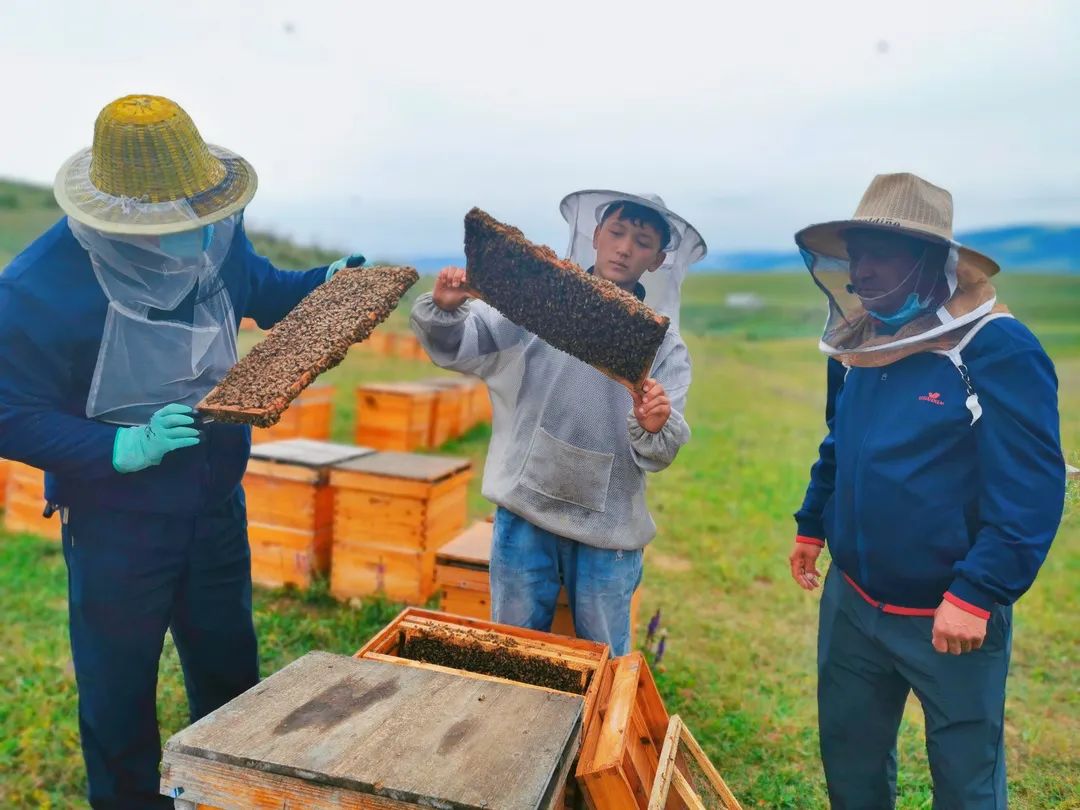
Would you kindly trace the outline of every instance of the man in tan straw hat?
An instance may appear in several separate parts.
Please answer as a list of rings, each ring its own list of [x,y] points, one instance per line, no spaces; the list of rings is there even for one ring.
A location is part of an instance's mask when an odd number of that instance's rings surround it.
[[[818,645],[818,697],[821,752],[833,808],[889,808],[895,804],[896,738],[907,695],[913,690],[923,706],[936,808],[1003,808],[1006,803],[1003,716],[1012,627],[1011,605],[1031,586],[1055,536],[1063,509],[1064,477],[1054,366],[1032,333],[998,304],[990,279],[999,269],[991,259],[954,242],[951,194],[911,174],[877,175],[851,219],[807,227],[795,236],[813,278],[829,302],[829,317],[820,345],[828,360],[827,428],[797,522],[797,536],[789,561],[792,578],[807,591],[818,587],[817,557],[827,543],[832,559],[821,600]]]
[[[242,157],[204,142],[188,115],[174,102],[156,96],[126,96],[106,106],[97,119],[92,146],[66,161],[55,180],[55,196],[67,215],[18,255],[0,278],[0,456],[45,469],[48,512],[60,511],[69,581],[70,634],[79,699],[80,730],[94,808],[172,807],[172,802],[158,795],[160,744],[154,692],[165,631],[170,628],[182,662],[193,721],[258,682],[258,657],[251,612],[251,579],[242,478],[251,444],[248,427],[199,422],[191,409],[237,360],[236,325],[246,315],[268,328],[348,260],[300,273],[282,272],[256,254],[244,231],[243,212],[256,190],[256,173]]]

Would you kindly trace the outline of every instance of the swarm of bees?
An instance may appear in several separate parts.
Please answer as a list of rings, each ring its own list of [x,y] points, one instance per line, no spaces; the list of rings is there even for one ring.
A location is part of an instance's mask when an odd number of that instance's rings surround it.
[[[465,247],[469,290],[509,319],[563,351],[591,365],[629,387],[640,391],[670,323],[628,292],[609,281],[588,273],[572,262],[559,259],[552,249],[529,242],[518,229],[502,223],[475,207],[465,217]]]
[[[419,276],[412,267],[374,266],[342,269],[327,283],[316,288],[280,322],[235,366],[199,406],[200,413],[219,421],[250,424],[261,428],[276,424],[293,399],[322,373],[340,363],[352,345],[367,338],[378,324],[386,319]]]

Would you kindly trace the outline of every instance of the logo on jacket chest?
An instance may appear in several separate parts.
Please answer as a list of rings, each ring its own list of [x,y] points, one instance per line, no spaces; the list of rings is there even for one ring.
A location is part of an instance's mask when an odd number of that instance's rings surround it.
[[[941,406],[945,404],[941,398],[941,394],[938,392],[932,392],[918,397],[919,401],[927,402],[934,405]]]

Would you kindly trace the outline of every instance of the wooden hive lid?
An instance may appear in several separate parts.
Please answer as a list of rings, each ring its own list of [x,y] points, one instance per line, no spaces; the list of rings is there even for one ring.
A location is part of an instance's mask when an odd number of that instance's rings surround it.
[[[583,709],[582,697],[463,677],[455,674],[312,651],[173,737],[165,745],[162,787],[203,803],[215,797],[199,794],[197,781],[200,767],[232,766],[241,777],[237,788],[250,791],[276,776],[299,781],[296,796],[282,795],[280,799],[311,797],[310,790],[331,791],[364,807],[363,796],[389,797],[410,805],[441,807],[486,807],[523,810],[554,808],[577,748]]]
[[[490,564],[490,558],[493,534],[493,524],[486,522],[477,522],[441,548],[436,554],[437,563],[464,564],[471,566],[488,568]]]
[[[417,382],[378,382],[376,383],[365,383],[358,386],[358,391],[377,393],[393,393],[418,396],[434,396],[437,390],[430,385]]]
[[[469,459],[400,452],[381,452],[333,465],[333,469],[388,478],[394,478],[431,483],[443,480],[471,469],[472,463]]]
[[[441,390],[450,389],[454,389],[471,390],[477,383],[475,378],[458,375],[451,377],[437,377],[427,378],[419,382]]]
[[[307,388],[297,397],[297,401],[304,403],[325,401],[333,398],[337,388],[332,384],[315,382]]]
[[[300,438],[266,442],[253,446],[251,453],[252,459],[315,468],[321,468],[373,454],[374,450],[368,447],[335,443]]]

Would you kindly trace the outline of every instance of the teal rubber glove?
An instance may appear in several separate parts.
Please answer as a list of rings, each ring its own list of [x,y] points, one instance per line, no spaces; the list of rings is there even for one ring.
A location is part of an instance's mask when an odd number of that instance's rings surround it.
[[[195,421],[191,407],[180,404],[170,404],[152,414],[149,424],[118,429],[114,443],[113,466],[119,473],[132,473],[160,464],[166,454],[175,450],[196,445],[200,442],[199,431],[193,426]]]
[[[361,254],[352,254],[337,260],[328,266],[325,281],[329,282],[337,272],[346,267],[354,268],[363,266],[367,259]]]

